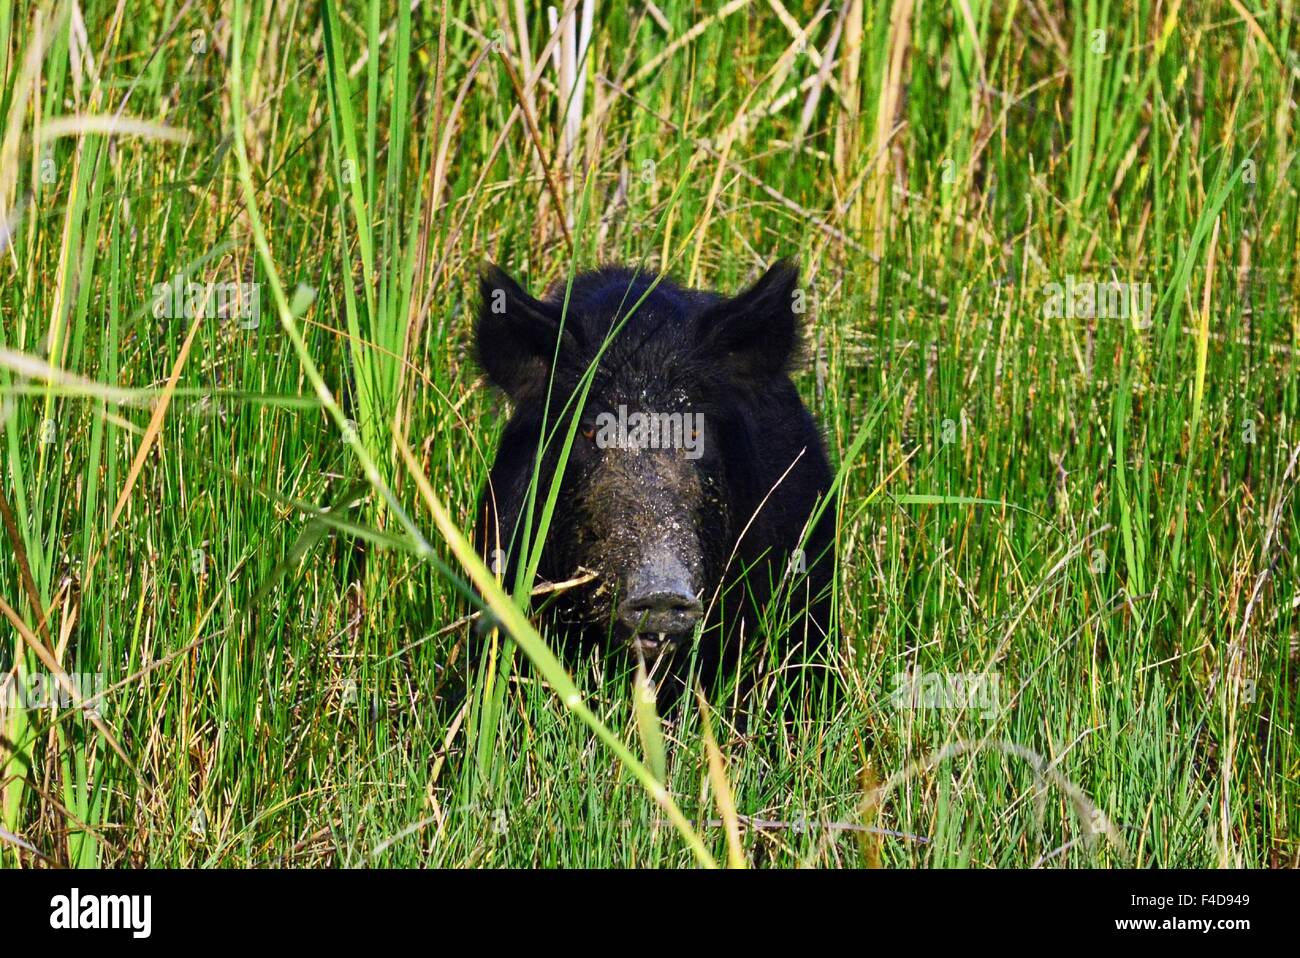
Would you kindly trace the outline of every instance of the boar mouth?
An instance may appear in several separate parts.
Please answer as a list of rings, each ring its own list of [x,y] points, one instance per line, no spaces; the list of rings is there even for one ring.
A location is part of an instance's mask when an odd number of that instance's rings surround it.
[[[637,632],[628,637],[627,644],[630,649],[647,659],[653,660],[661,655],[672,652],[685,643],[689,637],[689,633],[678,633],[677,634]]]

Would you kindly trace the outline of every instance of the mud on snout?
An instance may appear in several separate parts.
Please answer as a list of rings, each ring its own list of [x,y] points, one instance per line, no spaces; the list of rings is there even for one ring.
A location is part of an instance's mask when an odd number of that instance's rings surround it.
[[[696,515],[701,499],[700,484],[676,456],[628,451],[615,456],[592,480],[582,496],[583,530],[580,563],[600,574],[589,611],[595,617],[612,620],[615,636],[645,652],[660,652],[689,640],[704,613],[706,577]]]

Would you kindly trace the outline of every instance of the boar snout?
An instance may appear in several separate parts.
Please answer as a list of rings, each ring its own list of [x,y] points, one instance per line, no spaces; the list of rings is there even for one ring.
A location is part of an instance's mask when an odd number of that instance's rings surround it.
[[[624,597],[617,610],[623,624],[634,633],[675,635],[690,631],[702,616],[703,607],[692,586],[690,574],[684,565],[670,554],[662,554],[646,560],[628,579]]]

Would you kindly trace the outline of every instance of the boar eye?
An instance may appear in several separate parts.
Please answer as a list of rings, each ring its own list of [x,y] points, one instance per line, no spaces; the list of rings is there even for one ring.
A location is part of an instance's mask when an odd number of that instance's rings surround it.
[[[596,436],[596,427],[592,424],[585,424],[581,427],[580,432],[583,438],[590,443],[594,444]]]

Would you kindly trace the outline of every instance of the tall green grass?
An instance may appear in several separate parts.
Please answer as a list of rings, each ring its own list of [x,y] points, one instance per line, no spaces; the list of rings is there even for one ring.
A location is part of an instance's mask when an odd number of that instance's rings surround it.
[[[12,709],[0,714],[0,863],[29,865],[764,865],[1282,867],[1300,862],[1297,723],[1300,346],[1294,110],[1300,73],[1294,4],[1078,2],[610,4],[558,3],[555,32],[544,9],[514,3],[138,5],[0,2],[0,541],[0,667],[11,684],[38,675],[103,676],[97,706]],[[468,349],[480,262],[497,260],[536,290],[603,261],[635,261],[697,284],[735,291],[778,255],[799,255],[807,279],[809,364],[797,378],[840,470],[837,700],[801,700],[798,722],[776,722],[796,684],[778,670],[742,701],[736,681],[662,716],[638,696],[637,664],[615,654],[560,664],[514,605],[540,584],[528,573],[498,592],[463,543],[506,407],[482,385]],[[154,315],[155,283],[257,283],[260,320]],[[1087,318],[1047,309],[1049,283],[1149,283],[1150,313]],[[988,708],[899,708],[899,676],[992,676],[998,692]],[[482,643],[470,638],[480,592],[494,610]]]

